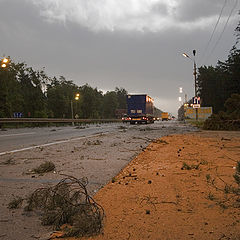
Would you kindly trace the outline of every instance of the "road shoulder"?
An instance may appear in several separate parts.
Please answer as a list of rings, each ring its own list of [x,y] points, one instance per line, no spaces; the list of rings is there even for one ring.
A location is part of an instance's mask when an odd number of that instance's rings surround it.
[[[234,184],[233,175],[235,171],[236,162],[239,158],[240,150],[240,137],[239,132],[208,132],[204,131],[199,133],[178,135],[164,137],[150,144],[145,151],[140,154],[109,183],[95,195],[95,199],[104,207],[106,214],[104,226],[104,234],[93,238],[87,238],[96,240],[105,239],[153,239],[240,239],[240,221],[239,223],[240,210],[239,206],[234,208],[235,199],[210,185],[206,176],[211,176],[218,188],[224,189],[224,183],[220,179],[229,184]],[[188,170],[183,168],[184,163],[189,166],[197,166]],[[230,197],[229,201],[223,201]],[[219,203],[224,202],[224,206]]]

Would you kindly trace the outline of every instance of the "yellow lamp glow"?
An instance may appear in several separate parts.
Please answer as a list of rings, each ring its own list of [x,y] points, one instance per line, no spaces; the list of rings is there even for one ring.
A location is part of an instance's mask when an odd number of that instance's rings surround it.
[[[1,61],[4,63],[8,63],[9,61],[9,59],[5,58]]]

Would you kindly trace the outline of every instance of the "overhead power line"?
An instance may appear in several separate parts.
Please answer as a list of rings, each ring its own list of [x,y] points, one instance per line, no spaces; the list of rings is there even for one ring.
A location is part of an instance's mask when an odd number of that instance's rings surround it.
[[[233,12],[237,6],[238,2],[238,0],[236,0],[234,5],[232,9],[231,10],[226,22],[225,23],[224,27],[221,33],[214,46],[210,54],[209,53],[209,58],[213,52],[214,52],[222,37],[224,32],[226,29],[228,23],[231,17]]]
[[[212,40],[217,27],[221,18],[222,14],[227,2],[227,0],[225,0],[219,15],[216,23],[213,30],[209,40],[203,52],[202,60],[205,56],[207,51],[207,50]]]

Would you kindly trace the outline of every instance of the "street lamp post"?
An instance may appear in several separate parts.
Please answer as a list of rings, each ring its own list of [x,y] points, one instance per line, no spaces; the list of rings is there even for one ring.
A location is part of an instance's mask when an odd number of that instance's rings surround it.
[[[74,119],[74,115],[73,106],[73,100],[71,100],[71,114],[72,120]],[[76,92],[74,100],[75,99],[77,102],[79,100],[80,96],[80,95],[81,94],[77,93]],[[73,127],[74,125],[74,121],[72,121],[72,125]]]
[[[194,60],[193,58],[194,66],[194,73],[193,71],[194,79],[195,93],[195,97],[197,97],[197,77],[196,64],[195,60],[196,50],[193,50]]]
[[[181,54],[185,57],[190,59],[193,63],[193,67],[194,83],[194,92],[195,96],[193,97],[197,97],[197,75],[196,62],[195,60],[196,50],[193,50],[193,54],[194,58],[193,59],[188,55],[185,53]],[[198,121],[198,108],[196,108],[196,121]]]
[[[71,113],[72,121],[73,119],[73,101],[71,99]],[[72,122],[72,126],[74,126],[74,122],[73,120]]]

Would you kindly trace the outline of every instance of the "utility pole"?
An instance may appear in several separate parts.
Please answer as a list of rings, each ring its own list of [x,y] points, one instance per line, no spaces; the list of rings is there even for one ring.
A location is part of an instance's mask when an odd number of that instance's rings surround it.
[[[72,121],[73,119],[73,101],[71,99],[71,113]],[[72,126],[74,126],[74,122],[73,120],[72,122]]]
[[[197,75],[196,64],[195,60],[196,50],[193,50],[194,62],[194,71],[193,69],[194,73],[193,71],[194,79],[195,94],[195,97],[197,97]],[[196,108],[196,121],[198,121],[198,108]]]
[[[73,105],[73,101],[71,98],[71,114],[72,120],[74,119]],[[77,102],[79,100],[80,96],[80,94],[78,93],[76,93],[74,98]],[[73,120],[72,122],[72,126],[74,126],[74,122]]]
[[[193,57],[194,55],[193,59],[188,55],[185,53],[181,54],[185,57],[188,58],[193,61],[193,65],[194,63],[193,67],[194,83],[194,94],[195,96],[193,97],[198,97],[197,94],[198,93],[197,88],[197,71],[196,64],[195,60],[196,50],[193,50]],[[196,108],[196,121],[198,121],[198,108]]]

